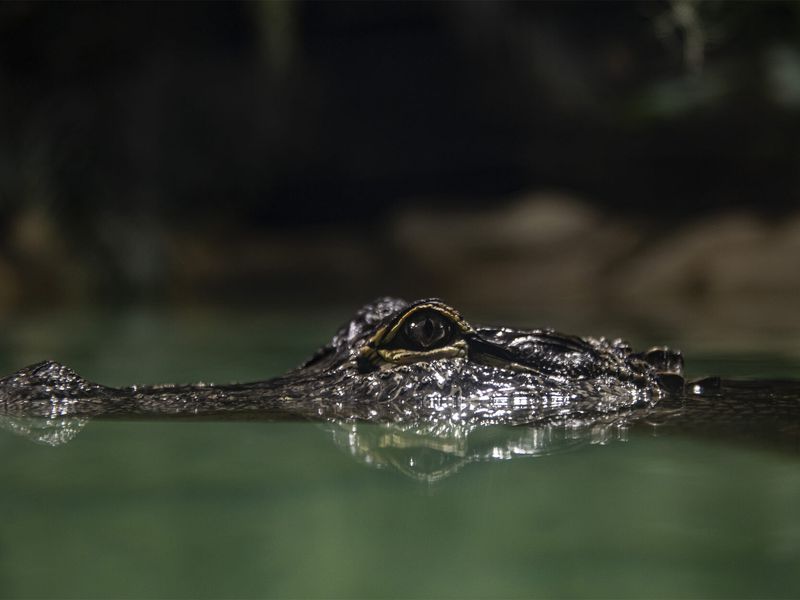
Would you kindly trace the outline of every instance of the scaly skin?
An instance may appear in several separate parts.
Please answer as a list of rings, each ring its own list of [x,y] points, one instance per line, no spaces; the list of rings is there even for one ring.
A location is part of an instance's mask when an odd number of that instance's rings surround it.
[[[208,384],[140,386],[113,388],[86,381],[65,366],[50,361],[32,365],[0,381],[0,426],[42,443],[57,445],[71,440],[91,418],[141,419],[146,418],[308,420],[326,423],[335,442],[357,459],[374,466],[393,468],[428,483],[446,477],[470,462],[552,454],[587,444],[602,444],[627,437],[631,428],[660,433],[676,432],[749,439],[796,452],[800,446],[800,382],[730,382],[709,379],[684,385],[681,354],[662,347],[637,355],[624,342],[574,337],[546,330],[471,327],[455,310],[435,301],[406,302],[386,297],[366,306],[306,363],[279,378],[245,384],[218,385]],[[489,427],[485,425],[515,425],[524,427]],[[422,345],[407,337],[418,335]],[[448,324],[439,330],[434,322]]]
[[[379,329],[416,307],[440,307],[455,319],[461,319],[452,308],[431,300],[411,304],[386,297],[362,308],[310,361],[281,377],[253,383],[224,385],[205,384],[140,386],[113,388],[86,381],[65,366],[50,361],[32,365],[0,381],[0,414],[21,417],[88,417],[201,416],[415,424],[428,426],[500,424],[518,425],[590,419],[646,411],[667,395],[662,374],[681,380],[679,354],[663,350],[644,355],[634,354],[625,342],[567,336],[547,330],[519,330],[470,326],[466,321],[459,321],[458,335],[467,341],[453,346],[464,355],[419,359],[403,365],[384,361],[372,366],[363,359],[364,349]]]

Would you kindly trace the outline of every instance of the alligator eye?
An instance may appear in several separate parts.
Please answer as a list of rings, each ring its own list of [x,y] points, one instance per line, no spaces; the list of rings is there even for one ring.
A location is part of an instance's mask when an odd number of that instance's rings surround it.
[[[408,345],[417,349],[426,350],[445,345],[450,342],[453,332],[453,326],[451,322],[435,311],[422,311],[406,319],[401,333]]]
[[[364,371],[394,364],[403,364],[447,358],[467,357],[469,349],[465,336],[473,334],[474,330],[455,310],[437,300],[427,300],[414,303],[402,314],[398,315],[391,321],[377,328],[374,334],[359,350],[359,368]]]

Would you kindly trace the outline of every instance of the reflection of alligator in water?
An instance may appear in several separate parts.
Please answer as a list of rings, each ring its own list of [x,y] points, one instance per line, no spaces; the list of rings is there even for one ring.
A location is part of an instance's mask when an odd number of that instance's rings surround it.
[[[6,426],[53,443],[70,437],[85,418],[182,418],[298,419],[331,422],[335,428],[350,427],[348,446],[358,456],[359,436],[354,431],[373,432],[364,423],[382,424],[381,435],[414,435],[417,441],[431,439],[464,455],[463,440],[482,425],[526,425],[540,440],[533,454],[548,446],[545,440],[606,437],[635,423],[659,423],[687,428],[735,423],[752,427],[767,423],[796,426],[800,412],[797,393],[750,396],[722,393],[733,385],[710,380],[684,385],[681,354],[662,347],[636,354],[625,342],[576,337],[549,331],[470,326],[454,309],[434,299],[409,303],[394,299],[382,299],[365,307],[305,364],[281,377],[256,383],[221,385],[210,384],[137,386],[116,389],[86,381],[65,366],[51,362],[38,363],[0,381],[0,410]],[[448,438],[462,441],[448,446]]]

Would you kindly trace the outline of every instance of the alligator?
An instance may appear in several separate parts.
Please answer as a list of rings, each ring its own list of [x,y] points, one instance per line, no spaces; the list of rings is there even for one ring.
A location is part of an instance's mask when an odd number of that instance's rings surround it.
[[[662,346],[636,353],[625,341],[567,335],[553,330],[473,326],[454,308],[435,298],[410,302],[383,297],[361,308],[335,335],[306,362],[282,376],[264,381],[234,384],[151,385],[116,388],[87,381],[66,366],[52,361],[37,363],[0,380],[0,416],[9,427],[24,430],[24,418],[61,423],[58,436],[47,441],[57,443],[74,435],[72,424],[91,418],[120,419],[151,418],[310,420],[352,429],[367,423],[391,425],[393,430],[440,439],[457,439],[484,425],[526,426],[564,439],[565,432],[621,430],[638,423],[651,427],[678,426],[682,429],[723,425],[728,429],[790,428],[795,439],[800,416],[799,385],[772,381],[767,393],[753,393],[753,383],[724,382],[714,378],[688,382],[684,378],[682,353]]]

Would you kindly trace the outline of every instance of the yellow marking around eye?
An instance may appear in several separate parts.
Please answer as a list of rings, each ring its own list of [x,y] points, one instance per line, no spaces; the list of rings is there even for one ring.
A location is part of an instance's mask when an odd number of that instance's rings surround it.
[[[402,349],[386,350],[376,350],[377,354],[386,362],[397,364],[408,364],[421,361],[428,361],[443,358],[466,357],[468,353],[468,348],[467,343],[463,340],[458,340],[451,345],[440,348],[424,351],[414,351]]]
[[[407,319],[420,310],[428,309],[436,311],[451,321],[463,333],[473,332],[472,327],[453,309],[441,303],[435,302],[426,302],[412,307],[396,319],[393,326],[385,325],[380,327],[359,351],[359,355],[375,366],[379,366],[383,362],[405,364],[438,358],[455,357],[466,357],[468,353],[467,343],[463,340],[458,340],[446,347],[424,351],[415,351],[404,349],[385,350],[380,348],[381,345],[388,343],[396,336]]]
[[[429,309],[438,312],[446,317],[454,323],[462,333],[468,333],[472,331],[471,326],[453,309],[443,304],[433,303],[425,303],[414,306],[406,312],[396,321],[394,325],[385,335],[382,339],[377,338],[380,331],[372,338],[377,346],[378,343],[387,343],[392,341],[408,318],[419,311]]]
[[[359,351],[359,355],[363,358],[368,360],[373,364],[377,366],[381,359],[381,358],[378,354],[376,349],[386,331],[386,326],[381,326],[375,333]]]
[[[365,345],[360,349],[359,354],[360,357],[367,360],[375,366],[378,366],[381,360],[381,358],[375,349],[369,345]]]
[[[381,341],[386,332],[387,327],[382,325],[375,333],[367,342],[367,346],[377,347],[377,346]]]

